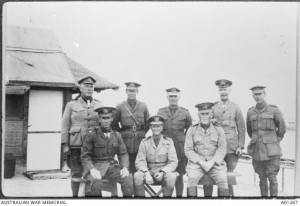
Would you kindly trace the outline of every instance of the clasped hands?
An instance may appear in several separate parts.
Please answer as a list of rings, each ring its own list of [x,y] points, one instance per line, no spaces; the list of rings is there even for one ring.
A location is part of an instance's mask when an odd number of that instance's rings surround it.
[[[153,184],[154,182],[153,178],[150,173],[151,172],[146,172],[145,175],[145,179],[147,184]],[[159,182],[162,181],[164,174],[164,172],[158,172],[154,174],[154,178]]]
[[[200,160],[199,162],[198,160],[198,163],[202,168],[205,172],[207,172],[213,167],[215,162],[213,160],[207,161]]]

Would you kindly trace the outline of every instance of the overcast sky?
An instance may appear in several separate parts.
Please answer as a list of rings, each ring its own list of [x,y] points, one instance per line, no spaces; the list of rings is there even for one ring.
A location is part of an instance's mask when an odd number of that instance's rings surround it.
[[[103,77],[121,86],[119,91],[108,90],[94,96],[108,106],[113,106],[126,99],[124,82],[135,81],[142,84],[137,98],[146,103],[151,114],[156,113],[158,109],[168,105],[165,89],[172,87],[176,87],[182,90],[180,105],[190,110],[193,118],[197,118],[196,104],[209,101],[214,102],[220,99],[215,84],[216,79],[225,78],[233,81],[230,99],[239,104],[245,117],[248,108],[255,105],[249,87],[260,84],[267,86],[267,102],[277,105],[284,114],[286,121],[295,121],[296,75],[296,35],[297,3],[293,2],[286,3],[236,2],[89,2],[62,2],[40,3],[34,2],[26,3],[14,2],[7,4],[7,13],[6,24],[28,27],[49,29],[53,30],[64,52],[73,59]]]

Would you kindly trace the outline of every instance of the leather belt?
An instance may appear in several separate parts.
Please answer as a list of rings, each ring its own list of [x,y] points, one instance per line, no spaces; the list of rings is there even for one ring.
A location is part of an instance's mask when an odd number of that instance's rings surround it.
[[[144,128],[144,125],[135,125],[135,124],[131,126],[123,126],[121,130],[121,131],[132,130],[134,132],[144,130],[145,126]]]

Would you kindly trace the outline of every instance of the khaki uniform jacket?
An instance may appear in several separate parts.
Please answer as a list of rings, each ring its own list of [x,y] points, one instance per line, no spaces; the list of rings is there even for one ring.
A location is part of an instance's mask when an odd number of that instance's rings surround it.
[[[81,161],[84,169],[83,176],[86,176],[89,171],[94,168],[100,170],[101,176],[104,176],[107,170],[110,165],[119,165],[123,168],[124,167],[129,168],[129,157],[127,152],[126,147],[121,136],[119,132],[111,130],[109,139],[102,131],[99,127],[98,129],[90,130],[89,131],[86,137],[81,150]],[[114,159],[116,153],[118,157],[119,163]]]
[[[127,101],[125,101],[118,105],[117,104],[116,110],[114,115],[114,119],[112,125],[113,129],[116,130],[120,131],[122,137],[127,148],[128,153],[137,153],[138,151],[139,145],[142,139],[145,138],[145,134],[148,130],[149,127],[146,124],[146,122],[149,117],[149,112],[146,104],[142,102],[138,101],[133,109],[130,106]],[[130,114],[124,106],[125,104],[128,109],[129,109],[142,128],[140,130],[138,126],[137,125],[137,130],[135,133],[132,129],[133,125],[136,125],[136,123]],[[121,128],[119,127],[119,123],[121,124]]]
[[[201,167],[198,163],[200,160],[207,161],[213,160],[215,162],[214,167],[217,168],[223,168],[226,164],[224,160],[226,153],[226,141],[224,131],[222,127],[211,125],[205,133],[204,129],[200,125],[196,125],[189,128],[187,132],[185,144],[185,154],[189,161],[188,162],[187,169],[192,168],[196,169]]]
[[[159,143],[157,147],[156,146],[152,137],[151,135],[150,137],[144,138],[141,143],[139,147],[139,150],[136,158],[135,165],[137,171],[147,172],[148,171],[153,174],[154,174],[160,171],[169,172],[174,172],[177,167],[178,163],[178,161],[175,148],[172,139],[164,136],[162,136]]]
[[[168,106],[163,108],[159,109],[158,114],[163,116],[164,117],[165,117],[162,134],[173,139],[176,150],[178,159],[180,160],[185,157],[184,151],[185,133],[192,123],[192,118],[188,110],[184,108],[180,107],[176,110],[175,114],[173,116]]]
[[[226,140],[227,144],[227,154],[230,153],[235,153],[238,147],[244,148],[245,140],[245,122],[241,111],[239,107],[236,103],[229,101],[228,101],[226,107],[223,107],[221,102],[216,103],[213,108],[213,113],[214,117],[217,121],[218,125],[222,127],[225,133]]]
[[[251,140],[249,144],[247,149],[248,153],[252,156],[254,160],[261,161],[268,160],[282,156],[282,151],[280,146],[280,142],[284,136],[286,130],[286,126],[283,117],[282,113],[280,111],[276,106],[267,104],[265,101],[261,110],[259,111],[258,107],[253,107],[248,110],[247,117],[247,132]]]
[[[79,99],[68,102],[65,109],[62,120],[61,133],[61,143],[66,143],[72,148],[80,148],[86,135],[88,129],[96,128],[99,127],[99,120],[98,113],[94,112],[94,108],[102,107],[102,103],[100,101],[93,99],[88,107],[87,103],[80,97]]]

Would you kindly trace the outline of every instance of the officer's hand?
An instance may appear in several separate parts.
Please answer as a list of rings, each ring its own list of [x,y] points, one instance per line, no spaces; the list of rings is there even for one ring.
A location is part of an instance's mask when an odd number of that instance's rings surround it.
[[[102,179],[102,177],[99,170],[93,168],[93,169],[90,170],[90,173],[92,177],[98,179]]]
[[[122,178],[124,178],[128,176],[129,174],[129,172],[127,168],[125,166],[124,168],[120,170],[121,179]]]
[[[145,174],[146,178],[145,176],[146,182],[148,184],[153,184],[153,179],[150,173],[151,172],[146,172]]]
[[[211,121],[212,124],[216,126],[219,126],[219,124],[215,118],[212,118]]]
[[[213,167],[213,166],[215,162],[211,160],[207,162],[206,163],[206,164],[208,168],[207,172],[208,171]]]
[[[67,165],[67,161],[63,161],[62,171],[68,172],[70,170],[68,166]]]
[[[66,143],[64,143],[63,146],[63,153],[67,155],[68,155],[69,151],[70,153],[70,148],[68,144]]]
[[[163,172],[159,172],[154,175],[154,176],[157,181],[162,181],[164,173]]]
[[[241,156],[243,152],[242,153],[242,148],[240,147],[238,147],[236,151],[236,154],[239,156]]]

